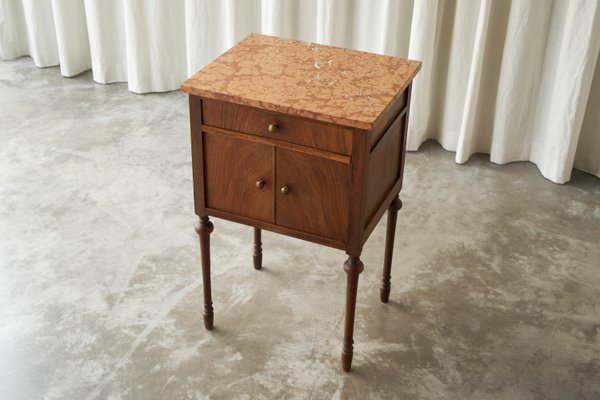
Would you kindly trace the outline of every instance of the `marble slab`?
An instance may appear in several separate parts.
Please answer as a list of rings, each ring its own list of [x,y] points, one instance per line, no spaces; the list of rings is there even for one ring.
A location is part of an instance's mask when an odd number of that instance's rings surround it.
[[[409,84],[421,67],[421,62],[306,42],[286,39],[258,34],[251,34],[183,83],[180,88],[189,94],[241,104],[366,130],[370,130],[377,118]]]

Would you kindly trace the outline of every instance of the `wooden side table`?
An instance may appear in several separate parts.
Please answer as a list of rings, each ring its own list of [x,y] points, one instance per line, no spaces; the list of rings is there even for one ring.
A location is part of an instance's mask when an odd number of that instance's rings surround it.
[[[201,218],[196,230],[200,239],[202,274],[204,293],[204,322],[207,330],[213,328],[213,310],[211,294],[209,237],[213,230],[209,215],[254,226],[254,268],[260,269],[262,261],[261,228],[343,250],[349,255],[344,264],[347,280],[345,326],[342,355],[342,370],[350,371],[353,352],[353,332],[358,278],[364,267],[360,257],[363,245],[387,209],[388,220],[382,281],[380,292],[381,302],[388,302],[390,290],[390,274],[397,212],[402,204],[398,196],[402,183],[407,125],[412,80],[420,68],[420,62],[256,34],[251,34],[181,85],[182,90],[189,94],[195,213]]]

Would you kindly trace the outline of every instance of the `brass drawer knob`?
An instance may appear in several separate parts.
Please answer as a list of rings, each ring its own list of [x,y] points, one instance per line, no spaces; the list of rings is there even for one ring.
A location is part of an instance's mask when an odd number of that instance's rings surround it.
[[[289,189],[290,190],[288,186],[284,186],[281,188],[281,192],[283,195],[287,195],[289,193]]]
[[[265,181],[261,179],[256,182],[256,187],[259,189],[263,189],[265,185]]]
[[[277,124],[269,124],[268,127],[268,132],[273,133],[275,133],[276,132],[278,128]]]

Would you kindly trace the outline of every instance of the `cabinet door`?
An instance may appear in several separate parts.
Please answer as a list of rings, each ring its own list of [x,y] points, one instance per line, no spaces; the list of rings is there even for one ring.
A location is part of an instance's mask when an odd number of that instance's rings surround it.
[[[273,195],[272,168],[273,150],[271,146],[247,141],[214,133],[203,133],[205,188],[205,199],[207,207],[229,212],[238,215],[273,222]]]
[[[291,150],[276,148],[276,223],[294,229],[342,241],[346,240],[348,217],[348,197],[350,169],[348,164],[343,163]],[[288,188],[287,194],[282,193],[283,186]]]

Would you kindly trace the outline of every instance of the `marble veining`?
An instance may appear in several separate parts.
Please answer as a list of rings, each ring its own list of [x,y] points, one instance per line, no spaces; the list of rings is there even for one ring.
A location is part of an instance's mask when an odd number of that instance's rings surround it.
[[[421,67],[421,62],[306,42],[256,34],[251,34],[183,83],[180,89],[191,94],[242,104],[366,130],[370,129],[377,118],[406,87]]]

